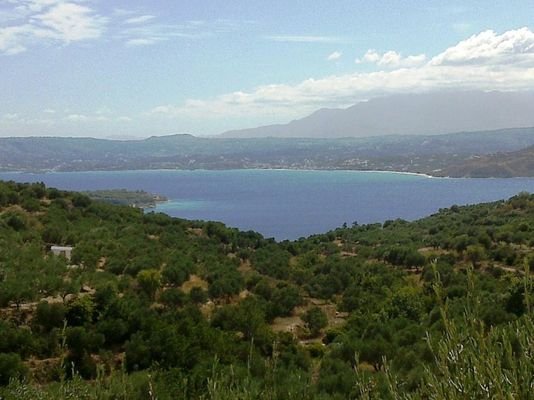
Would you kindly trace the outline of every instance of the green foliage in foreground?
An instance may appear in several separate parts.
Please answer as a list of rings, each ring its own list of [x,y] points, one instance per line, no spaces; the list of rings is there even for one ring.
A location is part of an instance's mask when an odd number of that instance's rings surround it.
[[[446,328],[445,335],[437,342],[429,337],[434,362],[426,366],[422,375],[423,385],[414,392],[408,392],[403,388],[403,384],[387,366],[382,376],[371,375],[354,368],[354,384],[347,398],[356,399],[401,399],[412,400],[435,399],[532,399],[534,380],[534,321],[531,313],[516,321],[494,329],[488,329],[483,322],[467,310],[461,327],[446,317],[446,304],[441,308]],[[95,382],[85,382],[78,377],[40,389],[15,379],[5,388],[0,390],[0,394],[7,400],[66,399],[189,399],[187,392],[187,377],[170,370],[170,372],[139,373],[128,375],[120,371],[107,377],[99,376]],[[276,369],[276,360],[270,360],[268,378],[264,383],[253,379],[250,369],[238,373],[232,368],[221,368],[215,359],[211,375],[207,380],[207,393],[197,398],[213,400],[325,399],[330,397],[316,392],[308,377],[297,374],[281,375]]]
[[[400,220],[340,229],[296,241],[277,243],[253,232],[241,232],[213,222],[187,221],[93,201],[82,194],[62,192],[36,184],[0,183],[0,397],[8,399],[339,399],[355,398],[398,399],[532,398],[534,369],[532,289],[529,268],[534,267],[534,196],[523,193],[505,201],[466,207],[455,206],[414,223]],[[51,244],[74,246],[71,260],[50,254]]]
[[[361,399],[380,399],[384,398],[414,400],[433,399],[534,399],[534,318],[531,310],[520,319],[508,324],[494,328],[486,326],[477,314],[479,298],[471,298],[460,323],[450,320],[447,314],[447,303],[441,303],[440,310],[446,333],[438,339],[430,337],[427,338],[433,357],[433,362],[426,366],[422,375],[422,383],[417,390],[408,393],[403,386],[403,382],[397,379],[390,369],[386,369],[385,374],[386,389],[377,388],[375,380],[357,371],[358,380],[356,386]],[[440,299],[442,287],[438,284],[435,289]],[[531,286],[531,279],[524,278],[525,286]],[[475,290],[471,289],[469,294],[473,294]]]

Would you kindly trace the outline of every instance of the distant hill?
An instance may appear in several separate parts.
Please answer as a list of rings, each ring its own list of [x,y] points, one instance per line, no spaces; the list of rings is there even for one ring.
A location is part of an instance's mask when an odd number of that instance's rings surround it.
[[[454,165],[447,168],[443,171],[444,175],[455,177],[512,177],[517,176],[534,177],[534,146],[529,147],[519,151],[507,153],[499,153],[490,155],[473,157],[460,165]]]
[[[154,208],[158,202],[164,202],[168,200],[165,196],[153,194],[142,190],[131,191],[124,189],[110,189],[106,190],[102,190],[86,191],[82,193],[91,199],[117,205],[126,205],[141,208]]]
[[[398,134],[405,135],[431,135],[451,132],[493,130],[506,128],[534,126],[534,91],[518,92],[450,91],[419,94],[403,94],[377,98],[358,103],[346,109],[321,109],[304,118],[285,124],[265,126],[249,129],[236,130],[225,132],[220,136],[237,138],[254,137],[306,137],[321,138],[378,136]]]
[[[433,175],[442,175],[447,168],[462,165],[473,157],[502,152],[514,152],[534,145],[534,127],[502,130],[438,135],[396,135],[361,138],[334,138],[330,139],[314,138],[211,138],[180,135],[153,137],[143,140],[126,141],[83,138],[34,137],[26,138],[0,138],[0,171],[69,171],[159,169],[234,169],[257,168],[326,169],[386,170],[427,173]]]

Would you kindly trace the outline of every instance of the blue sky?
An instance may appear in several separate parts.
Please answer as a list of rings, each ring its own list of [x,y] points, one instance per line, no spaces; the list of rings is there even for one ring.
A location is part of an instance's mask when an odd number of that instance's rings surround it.
[[[175,133],[214,134],[227,130],[287,121],[304,116],[320,107],[344,107],[372,97],[391,93],[460,88],[491,90],[515,90],[534,89],[534,4],[533,0],[503,1],[296,1],[218,0],[208,1],[0,0],[0,136],[57,135],[61,136],[142,137]]]

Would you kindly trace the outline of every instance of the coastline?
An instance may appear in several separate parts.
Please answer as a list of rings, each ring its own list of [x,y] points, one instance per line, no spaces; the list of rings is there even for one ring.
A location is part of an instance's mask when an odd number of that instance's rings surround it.
[[[355,169],[333,168],[291,168],[285,167],[281,168],[271,167],[268,168],[256,167],[250,168],[158,168],[120,169],[105,169],[83,170],[60,170],[54,169],[32,170],[0,170],[0,174],[24,174],[37,175],[42,174],[85,173],[124,173],[147,172],[166,172],[179,171],[183,172],[204,171],[260,171],[264,170],[275,171],[294,171],[315,172],[328,171],[333,172],[337,171],[344,172],[349,172],[376,173],[410,175],[436,179],[438,178],[443,179],[532,179],[534,177],[528,175],[524,176],[520,175],[515,176],[483,176],[479,177],[463,176],[433,175],[429,173],[407,171],[385,170]]]
[[[409,175],[418,176],[428,178],[433,178],[431,179],[438,178],[449,178],[451,177],[447,177],[435,176],[424,173],[413,172],[401,171],[378,170],[377,170],[350,170],[353,171],[363,172],[384,173],[398,174]]]
[[[342,172],[348,172],[371,173],[376,173],[395,174],[408,175],[419,176],[427,178],[451,178],[449,177],[433,176],[428,174],[415,172],[401,171],[379,170],[368,170],[346,169],[320,169],[298,168],[243,168],[241,169],[231,169],[234,170],[253,170],[290,171],[320,172],[322,171],[329,172],[333,172],[337,171]],[[207,171],[213,171],[211,170],[204,170]],[[230,169],[226,171],[231,171]]]
[[[23,170],[0,170],[0,174],[27,174],[36,175],[40,174],[71,173],[104,173],[121,172],[125,173],[142,172],[148,172],[191,171],[277,171],[292,171],[315,172],[346,172],[398,174],[407,175],[419,176],[427,178],[450,178],[452,177],[444,176],[430,175],[425,173],[405,171],[381,170],[342,169],[328,168],[285,168],[248,168],[210,169],[202,168],[188,169],[170,168],[126,169],[114,169],[80,170],[33,170],[29,171]],[[479,179],[487,179],[485,178],[476,178]]]

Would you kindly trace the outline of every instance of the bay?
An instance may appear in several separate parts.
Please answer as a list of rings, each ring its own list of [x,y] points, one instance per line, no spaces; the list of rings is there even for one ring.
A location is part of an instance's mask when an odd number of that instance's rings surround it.
[[[253,230],[277,239],[295,239],[317,233],[322,233],[340,226],[344,223],[373,223],[398,218],[412,220],[432,214],[445,207],[506,199],[522,191],[534,192],[534,178],[484,179],[471,179],[431,178],[419,175],[382,172],[338,171],[268,170],[225,170],[221,171],[203,170],[149,170],[145,171],[113,171],[26,173],[14,172],[0,173],[0,179],[22,182],[43,182],[49,186],[67,190],[123,189],[142,190],[166,196],[170,201],[157,205],[156,211],[183,218],[220,221],[243,230]]]

